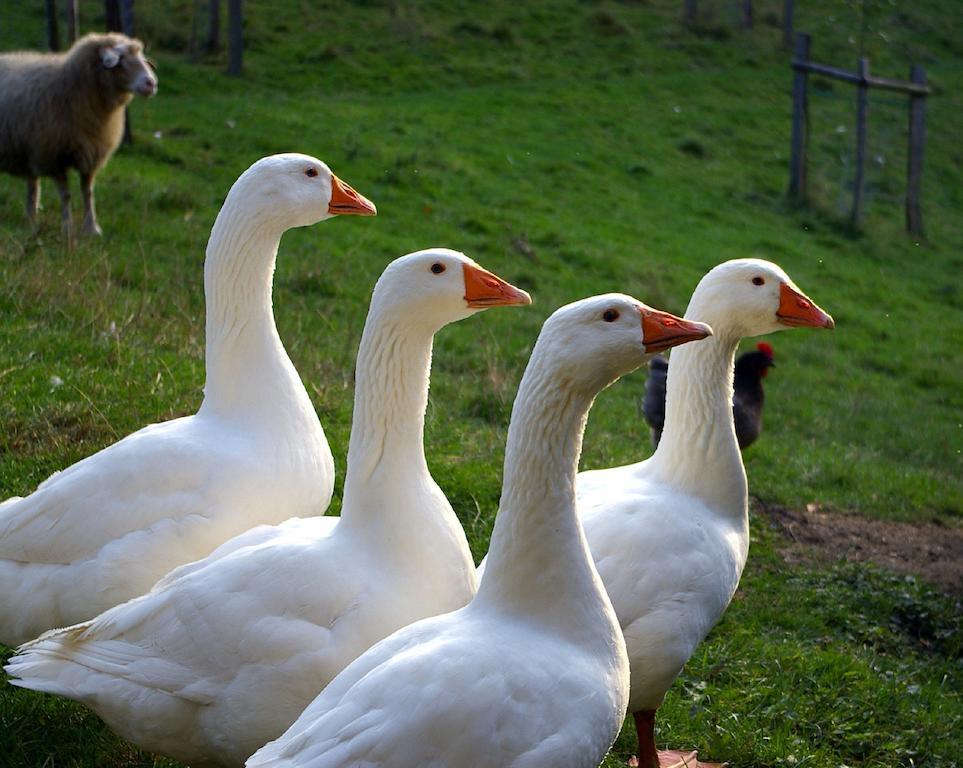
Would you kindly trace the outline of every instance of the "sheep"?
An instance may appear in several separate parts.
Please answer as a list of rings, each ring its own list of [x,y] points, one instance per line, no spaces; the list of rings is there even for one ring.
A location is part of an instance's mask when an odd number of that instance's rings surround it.
[[[157,79],[152,66],[143,56],[143,45],[139,40],[115,33],[89,34],[81,38],[65,53],[14,52],[0,55],[0,171],[27,178],[26,214],[29,221],[35,226],[40,200],[39,176],[53,177],[60,195],[62,227],[69,243],[71,238],[70,195],[66,169],[74,166],[80,175],[84,206],[84,233],[94,235],[103,233],[96,219],[93,193],[94,177],[116,150],[122,138],[124,122],[124,109],[135,93],[148,97],[157,91]]]

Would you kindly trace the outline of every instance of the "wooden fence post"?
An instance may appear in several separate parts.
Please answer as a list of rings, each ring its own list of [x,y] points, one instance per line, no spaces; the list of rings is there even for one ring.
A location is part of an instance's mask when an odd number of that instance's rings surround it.
[[[229,57],[227,73],[238,77],[242,71],[243,49],[243,31],[242,0],[228,0],[228,35]]]
[[[105,0],[104,6],[105,12],[105,25],[108,32],[118,32],[122,31],[122,27],[120,11],[119,0]]]
[[[78,34],[78,8],[79,0],[66,0],[66,15],[67,41],[68,47],[76,41]]]
[[[59,33],[57,15],[56,0],[45,0],[45,6],[46,28],[48,49],[51,51],[60,51]]]
[[[105,22],[108,32],[120,32],[132,37],[134,33],[133,24],[133,0],[105,0]],[[129,108],[125,107],[124,116],[124,122],[123,143],[129,145],[134,144],[133,131],[129,112]]]
[[[697,0],[684,0],[684,19],[686,23],[691,24],[695,23],[697,15]]]
[[[783,47],[787,49],[791,48],[792,44],[794,4],[794,0],[784,0],[783,15]]]
[[[864,205],[865,165],[867,123],[869,62],[868,58],[863,57],[859,59],[858,72],[859,80],[857,87],[856,154],[856,162],[851,219],[852,225],[858,225],[861,221]]]
[[[208,29],[205,50],[208,52],[213,52],[219,50],[220,46],[220,0],[209,0],[208,5]]]
[[[134,0],[121,0],[120,7],[120,11],[121,31],[126,35],[130,37],[135,37],[135,23]]]
[[[806,152],[808,137],[808,74],[806,70],[796,66],[793,87],[793,110],[791,144],[789,195],[798,200],[804,199],[806,191]],[[796,42],[793,65],[806,64],[809,58],[811,36],[800,32],[796,38]]]
[[[909,101],[909,124],[906,208],[906,226],[909,233],[920,237],[924,236],[922,217],[920,192],[925,140],[925,113],[926,95],[911,93]],[[910,82],[924,86],[927,84],[924,68],[920,65],[912,65],[910,72]]]

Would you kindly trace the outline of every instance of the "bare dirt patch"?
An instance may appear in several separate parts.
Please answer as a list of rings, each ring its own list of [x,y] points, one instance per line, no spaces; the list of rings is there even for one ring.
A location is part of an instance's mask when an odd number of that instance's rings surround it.
[[[918,576],[952,596],[963,597],[963,529],[949,527],[933,522],[909,523],[884,521],[853,515],[825,511],[813,505],[804,510],[791,510],[780,506],[755,502],[756,511],[784,535],[785,545],[779,549],[788,564],[808,564],[814,562],[836,562],[840,560],[870,562],[898,573]]]

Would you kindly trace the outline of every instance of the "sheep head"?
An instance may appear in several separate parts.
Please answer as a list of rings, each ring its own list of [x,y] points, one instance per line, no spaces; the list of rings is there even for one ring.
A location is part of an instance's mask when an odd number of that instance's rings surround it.
[[[78,83],[89,76],[81,73],[93,69],[95,73],[96,88],[109,103],[123,105],[135,94],[151,97],[157,90],[157,78],[152,66],[143,54],[143,45],[139,40],[117,33],[89,34],[77,41],[67,54],[67,66],[77,73]]]
[[[101,46],[99,50],[101,64],[105,70],[111,71],[115,84],[120,90],[127,91],[148,97],[157,92],[157,79],[152,66],[143,55],[143,48],[139,41],[124,37],[121,42]]]

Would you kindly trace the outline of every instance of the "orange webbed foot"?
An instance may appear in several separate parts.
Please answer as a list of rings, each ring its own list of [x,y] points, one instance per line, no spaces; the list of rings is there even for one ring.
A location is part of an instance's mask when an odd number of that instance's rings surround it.
[[[698,760],[696,751],[670,750],[659,750],[658,755],[658,768],[723,768],[728,764],[702,762]],[[632,756],[627,763],[630,768],[639,768],[640,764],[637,756]]]

